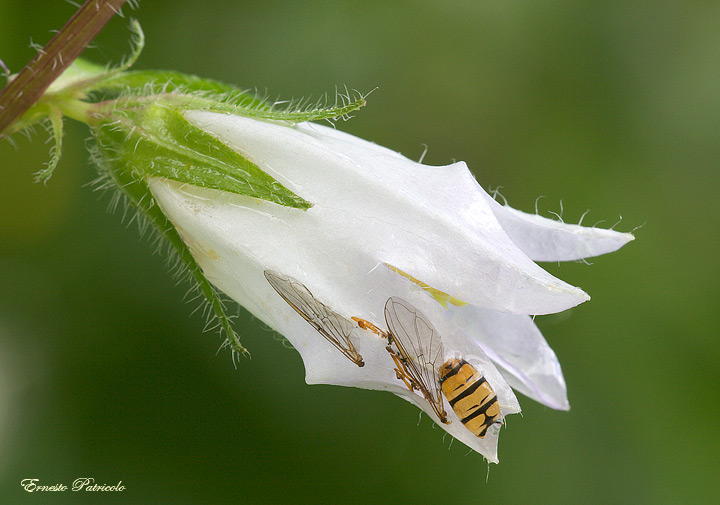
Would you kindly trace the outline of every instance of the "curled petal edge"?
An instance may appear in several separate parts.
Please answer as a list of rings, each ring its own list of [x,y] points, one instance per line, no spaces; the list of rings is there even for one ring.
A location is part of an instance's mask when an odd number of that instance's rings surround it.
[[[491,208],[503,229],[519,249],[534,261],[544,262],[557,261],[570,261],[597,256],[616,251],[635,238],[632,234],[606,229],[570,224],[523,212],[506,205],[502,205],[485,193]]]

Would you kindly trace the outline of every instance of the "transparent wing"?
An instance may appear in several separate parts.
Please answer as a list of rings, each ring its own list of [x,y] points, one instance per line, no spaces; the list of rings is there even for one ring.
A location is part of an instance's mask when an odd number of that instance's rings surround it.
[[[396,297],[390,297],[385,306],[385,314],[386,322],[392,338],[391,346],[396,348],[402,360],[405,370],[420,391],[429,402],[442,422],[447,423],[438,376],[438,370],[443,361],[445,351],[440,337],[426,317],[408,302]]]
[[[269,283],[286,302],[324,337],[349,359],[360,367],[365,366],[362,357],[356,350],[350,339],[350,335],[356,326],[353,322],[343,317],[315,298],[305,285],[294,279],[277,272],[266,270],[264,274]]]

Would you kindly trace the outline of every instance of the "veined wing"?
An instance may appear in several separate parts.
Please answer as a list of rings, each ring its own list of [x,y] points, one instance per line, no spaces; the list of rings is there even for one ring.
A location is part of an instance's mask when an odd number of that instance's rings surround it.
[[[349,336],[356,326],[353,322],[343,317],[315,298],[306,286],[294,279],[277,272],[266,270],[264,274],[269,283],[286,302],[324,337],[349,359],[360,367],[365,366],[362,357],[356,350]]]
[[[441,422],[448,423],[443,404],[442,395],[438,378],[438,368],[443,361],[444,349],[440,336],[426,317],[408,302],[396,297],[390,297],[385,306],[385,315],[386,323],[391,335],[391,341],[390,348],[395,347],[400,357],[405,373],[409,376],[414,385],[431,405]]]

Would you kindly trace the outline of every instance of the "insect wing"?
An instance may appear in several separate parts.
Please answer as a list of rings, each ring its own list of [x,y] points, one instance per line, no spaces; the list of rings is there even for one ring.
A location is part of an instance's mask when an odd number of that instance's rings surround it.
[[[390,297],[385,306],[385,313],[386,323],[392,336],[392,343],[397,349],[402,359],[405,370],[417,387],[428,401],[442,422],[447,423],[437,372],[439,363],[443,360],[444,350],[441,339],[427,318],[408,302],[396,297]]]
[[[286,302],[324,337],[349,359],[360,367],[365,366],[362,357],[356,350],[350,339],[350,335],[356,326],[353,322],[343,317],[315,298],[305,285],[292,278],[272,271],[264,271],[265,276],[269,283]]]

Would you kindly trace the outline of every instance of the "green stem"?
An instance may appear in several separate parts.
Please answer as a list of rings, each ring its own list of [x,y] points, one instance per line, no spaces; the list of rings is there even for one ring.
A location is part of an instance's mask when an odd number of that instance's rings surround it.
[[[105,25],[119,10],[127,0],[87,0],[84,4],[51,40],[0,93],[0,134],[11,124],[25,113],[43,94],[50,85],[81,53]]]
[[[60,109],[64,116],[68,117],[82,123],[92,126],[97,122],[97,117],[101,115],[105,110],[97,105],[78,100],[75,100],[61,105]],[[109,107],[104,108],[109,110]]]

